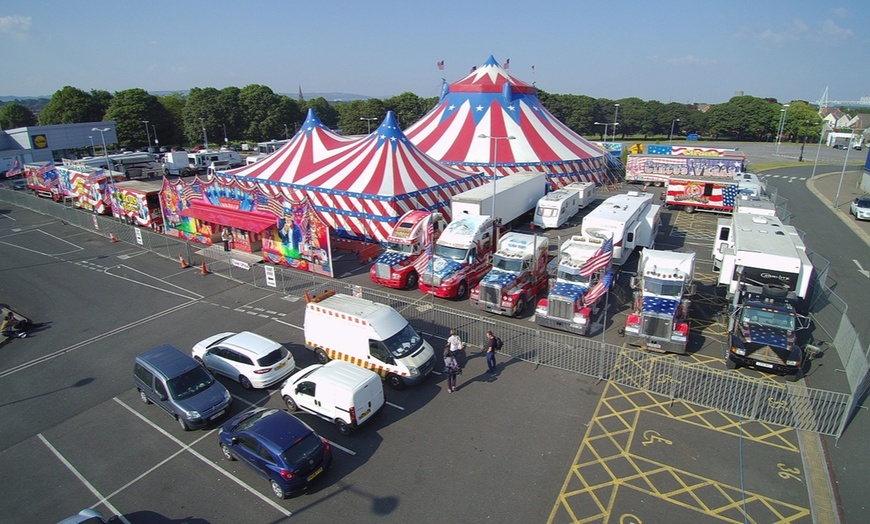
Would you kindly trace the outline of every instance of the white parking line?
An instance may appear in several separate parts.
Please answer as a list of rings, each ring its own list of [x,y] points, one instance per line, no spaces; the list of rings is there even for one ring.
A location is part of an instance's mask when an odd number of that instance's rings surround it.
[[[115,401],[145,422],[150,426],[202,461],[265,502],[287,517],[292,516],[291,512],[278,504],[270,498],[264,495],[237,477],[233,475],[205,457],[195,450],[158,426],[116,397],[113,397]]]
[[[126,524],[130,524],[130,523],[102,494],[68,461],[65,458],[40,432],[37,436],[60,461],[77,477],[82,484],[95,495],[100,503],[105,504],[114,515],[118,515],[121,520]]]

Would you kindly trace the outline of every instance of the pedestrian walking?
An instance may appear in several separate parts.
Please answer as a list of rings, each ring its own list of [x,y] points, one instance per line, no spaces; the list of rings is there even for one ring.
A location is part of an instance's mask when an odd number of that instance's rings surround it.
[[[221,239],[223,243],[224,247],[224,251],[226,252],[230,251],[230,243],[233,238],[232,234],[229,229],[225,227],[222,230],[221,235]]]
[[[448,387],[448,391],[451,392],[457,391],[456,383],[458,374],[461,374],[461,369],[457,361],[452,352],[447,349],[444,354],[445,372],[447,375]]]
[[[501,349],[502,345],[501,339],[495,336],[492,331],[487,331],[486,335],[487,339],[486,348],[486,357],[488,372],[493,373],[496,371],[496,352]]]
[[[450,330],[450,335],[447,340],[447,348],[456,358],[459,352],[465,350],[464,345],[457,333],[455,329]]]

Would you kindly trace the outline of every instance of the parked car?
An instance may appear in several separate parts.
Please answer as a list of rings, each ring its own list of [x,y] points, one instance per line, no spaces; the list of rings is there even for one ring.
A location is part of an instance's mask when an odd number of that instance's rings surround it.
[[[847,144],[837,143],[832,146],[835,149],[845,150],[848,149]]]
[[[870,197],[866,196],[862,196],[855,199],[850,206],[850,212],[859,220],[870,220]]]
[[[255,408],[236,416],[221,427],[219,437],[221,451],[227,460],[241,460],[269,481],[274,495],[281,500],[304,491],[314,479],[329,468],[332,458],[329,442],[318,435],[307,425],[289,413],[280,409]]]
[[[211,371],[225,376],[240,383],[245,389],[266,388],[281,381],[294,372],[296,367],[294,357],[282,344],[252,332],[245,331],[239,333],[229,332],[219,333],[197,343],[192,350],[192,357]]]

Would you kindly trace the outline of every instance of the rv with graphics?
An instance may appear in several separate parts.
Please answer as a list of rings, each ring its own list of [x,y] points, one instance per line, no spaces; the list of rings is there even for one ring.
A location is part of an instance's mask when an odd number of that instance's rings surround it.
[[[427,268],[433,245],[446,227],[446,223],[440,213],[433,213],[423,210],[412,210],[399,218],[395,227],[386,240],[386,250],[375,261],[370,270],[370,279],[377,284],[396,289],[411,289],[417,286],[420,276]]]
[[[493,220],[488,216],[454,214],[454,219],[442,233],[435,245],[434,254],[430,259],[418,285],[421,291],[442,298],[464,298],[470,289],[478,283],[491,268],[495,242]]]
[[[601,311],[602,296],[587,302],[587,292],[601,280],[610,267],[610,263],[587,276],[581,275],[581,270],[586,262],[602,248],[604,239],[574,235],[563,243],[560,249],[556,270],[556,280],[547,297],[538,302],[535,314],[535,322],[539,325],[583,335],[588,335],[592,324]]]
[[[502,315],[519,316],[525,311],[527,305],[534,303],[539,293],[547,288],[549,276],[547,270],[549,241],[548,237],[510,232],[499,238],[498,249],[494,256],[492,268],[478,285],[471,290],[470,301],[480,309]]]
[[[127,223],[150,228],[155,228],[163,226],[163,217],[159,199],[159,195],[162,189],[162,182],[154,181],[123,181],[111,184],[106,189],[111,194],[112,202],[112,214]]]
[[[726,156],[693,156],[671,155],[629,155],[626,164],[626,181],[665,186],[671,176],[694,177],[708,177],[731,178],[736,174],[744,171],[746,160],[745,155],[737,154],[733,154]]]
[[[607,199],[583,218],[581,229],[582,236],[603,239],[613,236],[613,265],[623,265],[636,247],[653,248],[660,223],[660,206],[652,204],[652,194],[632,191],[626,194],[615,195]]]
[[[688,313],[691,302],[689,297],[696,293],[693,281],[695,258],[695,252],[688,253],[643,249],[637,275],[632,280],[633,296],[632,307],[626,320],[624,332],[630,344],[652,351],[685,354],[687,346],[689,327]]]
[[[533,221],[533,225],[544,228],[558,228],[584,208],[595,199],[595,184],[591,182],[575,182],[567,185],[560,189],[547,194],[538,200]]]

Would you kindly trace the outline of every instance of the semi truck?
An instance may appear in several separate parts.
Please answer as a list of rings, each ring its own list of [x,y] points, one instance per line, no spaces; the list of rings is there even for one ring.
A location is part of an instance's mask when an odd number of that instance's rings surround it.
[[[624,333],[630,344],[655,352],[685,354],[687,346],[689,327],[688,313],[691,302],[690,297],[696,292],[693,282],[695,259],[695,253],[644,249],[640,261],[637,275],[632,278],[631,285],[633,292],[632,306],[625,323]]]
[[[370,279],[375,283],[395,289],[411,289],[417,286],[420,276],[427,268],[433,246],[446,226],[446,222],[441,214],[422,210],[412,210],[400,217],[395,227],[386,240],[386,249],[375,261],[370,270]]]
[[[492,268],[476,287],[471,289],[470,296],[471,302],[480,309],[501,315],[512,316],[521,316],[529,304],[533,304],[539,293],[547,288],[549,277],[547,270],[549,241],[548,237],[510,232],[499,238],[497,251],[493,259]]]
[[[150,228],[158,228],[163,226],[163,218],[159,198],[162,187],[162,182],[154,181],[135,181],[123,181],[108,185],[106,189],[111,194],[112,204],[112,214],[127,223]]]
[[[555,283],[549,291],[548,296],[540,300],[536,307],[535,322],[539,325],[583,335],[589,335],[591,327],[599,313],[604,309],[600,307],[601,296],[591,299],[587,296],[590,289],[597,285],[610,267],[609,262],[586,277],[580,272],[589,259],[601,250],[605,240],[598,238],[573,235],[560,248],[555,270]]]
[[[595,199],[595,184],[591,182],[576,182],[567,185],[560,189],[546,194],[538,200],[533,221],[533,225],[544,228],[558,228],[584,208]]]
[[[535,208],[538,201],[546,192],[547,183],[545,174],[520,172],[499,178],[495,181],[471,189],[453,196],[451,200],[451,220],[466,216],[487,216],[494,217],[498,225],[508,225],[523,215]]]
[[[623,265],[636,247],[653,248],[660,223],[660,206],[652,204],[652,194],[631,191],[626,194],[615,195],[607,199],[583,218],[581,229],[582,237],[604,238],[613,237],[613,265]]]
[[[442,298],[464,298],[470,289],[478,283],[491,268],[496,234],[492,218],[488,216],[455,214],[453,220],[444,230],[435,245],[434,253],[420,279],[418,286],[421,291]]]

